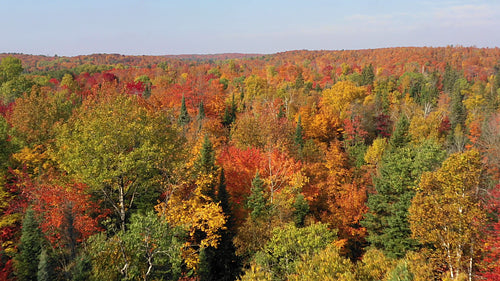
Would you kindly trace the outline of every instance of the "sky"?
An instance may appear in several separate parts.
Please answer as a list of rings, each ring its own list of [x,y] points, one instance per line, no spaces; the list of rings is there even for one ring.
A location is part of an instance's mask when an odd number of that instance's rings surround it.
[[[442,46],[455,45],[485,47],[500,47],[500,0],[439,1],[373,0],[352,1],[322,0],[177,0],[52,0],[48,1],[30,0],[0,0],[0,53],[19,53],[41,55],[73,56],[99,53],[135,55],[246,53],[268,54],[292,50],[320,50],[365,49],[410,46]]]

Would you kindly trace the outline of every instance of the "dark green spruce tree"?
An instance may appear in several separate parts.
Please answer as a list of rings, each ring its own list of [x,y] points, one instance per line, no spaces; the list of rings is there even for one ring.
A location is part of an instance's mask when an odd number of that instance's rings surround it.
[[[51,254],[50,250],[46,248],[42,248],[41,252],[38,266],[37,279],[39,281],[49,281],[56,280],[57,276],[55,270],[56,267],[56,263],[55,259]]]
[[[364,67],[362,70],[360,84],[360,86],[370,85],[373,84],[374,79],[375,77],[374,70],[372,64],[368,64],[370,65]]]
[[[310,210],[308,203],[303,194],[298,194],[296,197],[293,205],[294,209],[295,209],[293,213],[294,217],[294,222],[297,227],[304,227],[305,223],[305,219]]]
[[[222,169],[221,171],[217,195],[216,198],[223,210],[227,221],[225,225],[226,229],[220,231],[220,240],[217,248],[209,247],[202,251],[200,255],[200,266],[198,272],[199,280],[221,280],[226,281],[235,280],[241,274],[241,260],[235,255],[236,249],[233,243],[233,240],[236,234],[235,231],[235,223],[231,208],[225,180],[224,170]]]
[[[397,122],[395,126],[394,132],[389,140],[389,144],[390,144],[392,149],[395,149],[400,148],[406,145],[411,139],[409,135],[409,129],[410,123],[405,114],[402,114],[402,115]]]
[[[249,210],[251,210],[250,214],[250,218],[255,221],[256,220],[264,218],[270,213],[270,207],[267,199],[264,195],[264,181],[260,177],[258,170],[251,184],[251,193],[248,198],[246,205]]]
[[[187,111],[186,102],[185,104],[185,99],[184,94],[182,97],[180,114],[178,118],[178,124],[182,126],[184,126],[188,124],[191,120],[191,119]]]
[[[390,140],[392,147],[383,156],[377,174],[374,178],[375,193],[369,194],[367,204],[369,210],[361,224],[368,230],[367,241],[376,247],[383,250],[389,257],[398,258],[404,257],[407,251],[415,250],[419,247],[419,243],[411,237],[411,232],[408,217],[408,209],[415,194],[415,189],[423,172],[432,170],[439,165],[445,156],[445,152],[440,145],[432,141],[428,141],[418,146],[414,146],[408,143],[404,132],[400,132]]]
[[[198,113],[197,117],[198,121],[201,121],[206,117],[205,112],[203,100],[201,101],[200,101],[198,109]]]
[[[15,259],[16,263],[15,270],[18,280],[22,281],[37,280],[38,270],[40,260],[42,237],[38,222],[36,220],[34,211],[30,208],[26,212],[22,224],[21,236],[19,246],[19,251]]]
[[[215,163],[215,153],[212,144],[207,134],[204,139],[198,158],[195,163],[195,169],[193,175],[195,178],[199,176],[206,176],[211,175],[215,177],[216,175],[217,167]],[[202,192],[202,193],[210,198],[215,201],[215,184],[211,184],[210,186],[204,186]]]
[[[225,107],[224,115],[222,117],[222,122],[221,122],[224,126],[229,128],[232,125],[236,119],[236,114],[237,108],[236,103],[234,98],[234,94],[233,94],[231,103],[230,105]]]

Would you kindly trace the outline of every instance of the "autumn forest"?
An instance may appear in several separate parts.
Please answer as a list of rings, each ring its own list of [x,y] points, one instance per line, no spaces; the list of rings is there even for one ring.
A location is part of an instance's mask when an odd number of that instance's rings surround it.
[[[292,51],[268,55],[240,54],[159,56],[90,55],[70,57],[0,54],[0,280],[449,280],[500,280],[500,48],[452,47],[418,47],[330,51]]]

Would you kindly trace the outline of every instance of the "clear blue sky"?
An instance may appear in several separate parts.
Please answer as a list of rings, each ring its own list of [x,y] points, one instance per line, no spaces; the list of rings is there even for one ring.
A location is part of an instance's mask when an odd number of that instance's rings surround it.
[[[0,0],[0,52],[69,56],[98,53],[116,53],[133,55],[206,54],[231,52],[254,53],[272,53],[297,49],[320,50],[359,49],[406,46],[439,46],[456,45],[486,47],[500,47],[500,0],[443,1],[369,0],[358,1],[296,0],[211,0],[164,0],[52,0],[48,1],[30,0]]]

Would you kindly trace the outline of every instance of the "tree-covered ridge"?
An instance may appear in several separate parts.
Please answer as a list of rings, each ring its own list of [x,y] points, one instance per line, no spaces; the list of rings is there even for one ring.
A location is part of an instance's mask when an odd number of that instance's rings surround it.
[[[269,55],[153,56],[96,55],[72,57],[48,57],[24,55],[0,55],[0,175],[0,279],[5,280],[275,280],[467,280],[500,280],[498,210],[500,199],[500,50],[463,47],[397,48],[348,51],[294,51]]]

